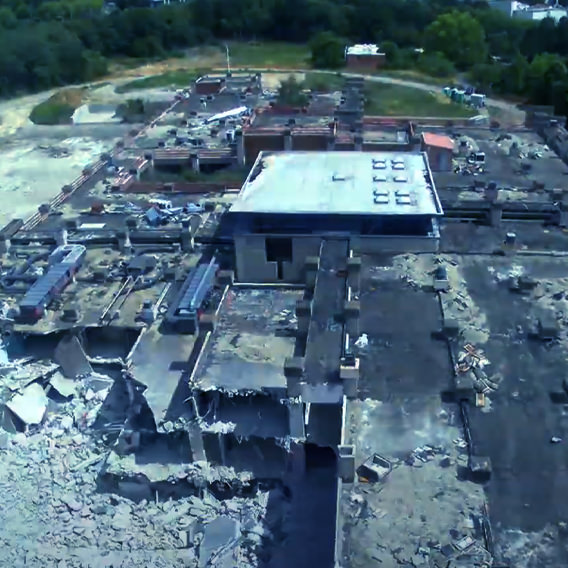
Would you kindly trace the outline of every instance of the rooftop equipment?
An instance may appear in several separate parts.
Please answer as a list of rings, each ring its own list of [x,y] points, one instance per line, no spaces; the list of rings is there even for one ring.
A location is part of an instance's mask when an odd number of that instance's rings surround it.
[[[174,331],[178,333],[193,334],[199,332],[199,316],[206,299],[214,285],[216,274],[219,267],[214,256],[208,264],[199,264],[191,271],[180,289],[179,293],[170,307],[166,316],[166,324]]]

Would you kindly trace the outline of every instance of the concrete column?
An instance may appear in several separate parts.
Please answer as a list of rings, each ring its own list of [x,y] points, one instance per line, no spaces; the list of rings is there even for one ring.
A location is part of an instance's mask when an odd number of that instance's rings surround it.
[[[188,427],[188,432],[190,443],[190,447],[192,455],[191,457],[192,461],[207,461],[203,441],[203,435],[201,430],[196,422],[191,422]]]
[[[60,246],[67,245],[68,239],[67,241],[68,235],[67,231],[65,228],[61,228],[56,234],[56,242],[57,246]]]
[[[498,190],[496,186],[497,185],[491,184],[484,189],[484,199],[489,202],[493,203],[493,202],[497,201],[498,197]]]
[[[347,282],[349,287],[351,287],[352,291],[359,294],[360,288],[360,278],[362,261],[360,257],[352,257],[347,259]]]
[[[300,357],[288,357],[284,363],[284,373],[287,383],[287,393],[289,397],[295,397],[300,396],[301,392],[300,384],[303,378],[304,366],[304,358]]]
[[[296,309],[295,311],[297,319],[298,332],[303,335],[307,335],[312,312],[312,305],[311,301],[307,300],[298,300],[296,304]]]
[[[9,251],[11,246],[11,242],[10,239],[3,235],[1,235],[0,238],[0,255],[4,255],[5,254]]]
[[[290,462],[290,468],[292,477],[298,478],[302,478],[305,474],[306,467],[305,458],[305,450],[304,445],[300,443],[292,442],[290,446],[289,456]]]
[[[559,221],[558,223],[560,227],[568,227],[568,204],[567,204],[563,202],[559,204],[558,211],[558,217]]]
[[[335,150],[335,135],[331,134],[329,134],[326,139],[327,145],[326,147],[327,151],[331,151]]]
[[[362,151],[363,149],[363,137],[361,134],[357,133],[354,137],[354,151]]]
[[[235,277],[234,271],[230,270],[219,270],[217,274],[217,283],[221,286],[233,286]]]
[[[290,151],[293,149],[292,144],[292,133],[290,129],[286,129],[284,132],[284,150],[286,151]]]
[[[305,439],[305,428],[304,407],[304,403],[295,401],[291,401],[288,406],[289,416],[289,427],[290,437],[301,440]]]
[[[492,203],[489,212],[489,217],[490,225],[494,227],[500,226],[502,219],[503,206],[502,203]]]
[[[217,435],[222,465],[226,465],[226,450],[225,435],[220,433],[217,434]]]
[[[348,483],[353,483],[355,476],[355,447],[352,445],[338,445],[338,473],[343,482]]]
[[[340,365],[340,379],[342,383],[344,394],[347,398],[356,398],[358,393],[358,382],[360,374],[359,364],[359,359],[356,357],[353,364]]]
[[[242,130],[237,130],[234,135],[235,137],[237,157],[237,162],[239,166],[245,166],[245,157],[244,136]]]
[[[200,171],[200,162],[198,154],[194,153],[195,154],[191,154],[190,158],[191,160],[191,164],[193,171],[199,173]]]
[[[349,301],[344,301],[344,318],[346,331],[353,337],[359,337],[359,326],[360,306],[360,302],[355,300]]]
[[[120,252],[127,253],[131,246],[129,235],[129,230],[120,230],[116,232],[117,241]]]
[[[194,247],[194,239],[190,228],[190,224],[189,220],[183,220],[182,223],[180,236],[181,242],[181,247],[184,252],[189,252],[193,251]]]
[[[311,289],[315,286],[316,278],[319,267],[319,256],[308,256],[305,260],[305,282],[307,287]]]

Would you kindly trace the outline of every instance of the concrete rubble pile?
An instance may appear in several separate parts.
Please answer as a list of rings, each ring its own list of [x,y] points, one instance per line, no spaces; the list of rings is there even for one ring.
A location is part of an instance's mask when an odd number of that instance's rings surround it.
[[[200,462],[170,466],[137,463],[135,454],[118,455],[108,443],[108,430],[97,428],[97,419],[112,384],[112,378],[92,372],[70,379],[65,377],[60,366],[22,360],[5,364],[0,370],[0,392],[4,427],[0,431],[0,486],[3,496],[0,512],[0,525],[7,529],[0,532],[0,566],[63,566],[67,567],[102,566],[124,567],[135,566],[257,566],[260,561],[257,556],[272,537],[265,520],[269,492],[250,489],[250,475]],[[137,479],[144,476],[148,488],[154,477],[160,487],[184,482],[185,492],[164,499],[159,488],[146,499],[125,498],[118,492],[107,492],[104,481],[108,476],[118,479]],[[242,488],[246,496],[217,500],[207,487],[230,485]]]

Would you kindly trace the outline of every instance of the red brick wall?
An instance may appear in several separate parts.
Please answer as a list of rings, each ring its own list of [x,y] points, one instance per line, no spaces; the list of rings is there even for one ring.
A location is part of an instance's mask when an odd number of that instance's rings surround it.
[[[348,68],[357,69],[375,69],[380,67],[384,65],[385,61],[385,57],[384,53],[379,55],[348,55],[346,59],[346,63]]]
[[[284,150],[284,136],[280,133],[261,135],[247,135],[245,132],[244,139],[245,159],[246,163],[252,165],[256,159],[260,151],[266,151],[271,150],[276,151],[280,151]]]
[[[195,82],[195,92],[200,95],[217,94],[222,90],[223,86],[222,82]]]
[[[292,136],[292,149],[295,151],[322,151],[327,150],[327,137],[323,135],[319,134],[317,135],[298,135]]]

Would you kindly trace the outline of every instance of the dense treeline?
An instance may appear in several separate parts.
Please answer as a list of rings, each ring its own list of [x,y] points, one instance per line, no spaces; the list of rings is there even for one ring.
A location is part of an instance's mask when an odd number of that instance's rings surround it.
[[[556,23],[549,19],[536,23],[512,19],[479,1],[438,0],[196,0],[154,8],[147,7],[148,0],[117,0],[111,5],[100,0],[0,0],[0,96],[91,80],[106,73],[108,59],[117,56],[144,58],[162,56],[174,50],[214,41],[218,38],[278,40],[309,43],[324,53],[314,58],[318,63],[330,66],[340,63],[344,41],[381,43],[387,52],[390,67],[415,67],[434,75],[446,76],[456,71],[467,72],[473,81],[488,91],[520,95],[535,103],[554,104],[559,112],[566,112],[568,105],[568,18]]]

